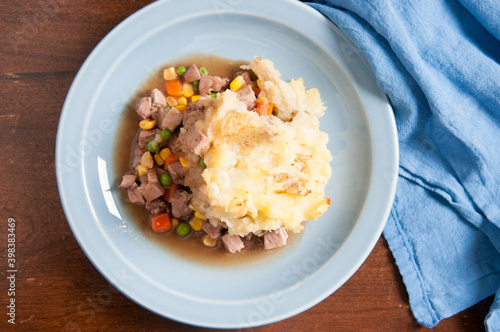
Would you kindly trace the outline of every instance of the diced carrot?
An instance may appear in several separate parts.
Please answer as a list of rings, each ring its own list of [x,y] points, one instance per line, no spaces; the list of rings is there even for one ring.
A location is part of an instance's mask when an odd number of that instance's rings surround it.
[[[164,213],[155,216],[151,218],[152,230],[156,233],[161,233],[166,232],[172,229],[172,224],[169,213]]]
[[[166,91],[168,95],[175,97],[181,97],[182,95],[182,87],[181,82],[178,78],[174,78],[176,79],[166,80]]]
[[[260,115],[268,115],[272,114],[272,106],[266,98],[262,97],[263,98],[259,98],[256,109],[254,110]],[[271,113],[269,113],[269,109],[271,109]]]
[[[179,159],[175,154],[171,153],[166,157],[165,162],[164,169],[167,170],[168,165],[169,165],[178,161]]]
[[[162,198],[164,201],[171,202],[171,200],[176,191],[178,190],[179,186],[178,184],[172,183],[171,185],[167,187],[163,195],[162,194]]]

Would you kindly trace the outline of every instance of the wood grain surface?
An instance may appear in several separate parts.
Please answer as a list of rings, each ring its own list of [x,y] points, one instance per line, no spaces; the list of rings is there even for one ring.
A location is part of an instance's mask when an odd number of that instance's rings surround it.
[[[55,138],[60,114],[66,94],[78,70],[91,51],[108,32],[124,19],[152,1],[144,0],[129,1],[93,0],[2,0],[0,4],[0,154],[0,244],[0,273],[2,277],[0,284],[0,330],[15,328],[25,331],[154,331],[158,330],[179,331],[201,331],[206,329],[184,325],[159,316],[136,304],[117,291],[103,278],[86,257],[71,232],[62,209],[58,193],[55,174]],[[311,309],[286,320],[250,330],[255,331],[423,331],[428,329],[419,325],[412,316],[405,289],[385,240],[381,238],[364,264],[339,290]],[[492,302],[491,297],[470,308],[439,323],[433,331],[484,331],[483,321]],[[15,287],[16,314],[15,325],[8,323],[8,314],[7,245],[9,217],[16,220],[16,257],[17,269]]]

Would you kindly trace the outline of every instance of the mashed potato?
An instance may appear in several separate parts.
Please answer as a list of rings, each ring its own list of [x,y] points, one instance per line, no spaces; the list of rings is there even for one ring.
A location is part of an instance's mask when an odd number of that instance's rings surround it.
[[[225,223],[230,234],[243,236],[251,232],[258,235],[264,231],[275,230],[281,227],[296,232],[303,230],[303,221],[316,219],[328,209],[328,201],[325,197],[324,188],[331,175],[331,155],[327,147],[328,135],[320,130],[318,117],[322,116],[324,109],[317,89],[306,90],[301,79],[284,82],[270,60],[255,58],[246,69],[250,69],[259,77],[261,90],[259,97],[265,97],[273,104],[276,115],[260,116],[255,112],[249,112],[246,105],[238,99],[235,91],[227,90],[214,99],[205,101],[207,108],[204,117],[194,124],[211,142],[209,150],[204,155],[205,168],[197,180],[190,184],[193,194],[192,204],[215,225],[221,221]],[[189,160],[197,158],[191,153]]]

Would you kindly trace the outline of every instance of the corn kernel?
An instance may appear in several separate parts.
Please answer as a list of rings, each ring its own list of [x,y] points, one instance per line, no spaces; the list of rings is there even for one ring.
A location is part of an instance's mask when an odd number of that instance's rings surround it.
[[[261,80],[259,79],[257,79],[257,82],[256,80],[258,88],[261,89]]]
[[[179,157],[179,160],[181,164],[184,168],[187,168],[188,164],[187,166],[187,161],[185,157]]]
[[[140,159],[141,164],[148,168],[152,168],[153,166],[153,158],[150,152],[148,151],[141,156],[141,161]]]
[[[207,219],[205,215],[201,212],[199,211],[195,211],[194,216],[200,219],[205,220]]]
[[[188,105],[178,105],[174,107],[180,112],[182,112],[186,110],[187,106]]]
[[[147,174],[148,170],[149,169],[145,166],[141,164],[142,165],[139,165],[137,169],[139,176],[141,176]]]
[[[191,102],[195,102],[201,98],[201,95],[193,95],[191,98]]]
[[[269,102],[269,106],[267,115],[271,115],[273,114],[274,104],[270,103]]]
[[[145,119],[141,121],[140,120],[139,127],[142,129],[146,130],[151,129],[156,125],[156,121],[155,120],[151,120]]]
[[[176,71],[174,67],[168,67],[170,68],[165,68],[163,71],[163,78],[166,80],[171,80],[176,78],[177,76],[177,75]]]
[[[193,217],[189,222],[190,225],[193,230],[197,231],[201,230],[204,223],[204,221],[203,220],[196,217]]]
[[[154,160],[156,161],[159,166],[163,166],[165,164],[165,160],[160,157],[162,156],[158,153],[157,152],[154,156]]]
[[[212,238],[208,235],[205,235],[203,238],[203,244],[206,246],[210,247],[214,247],[216,246],[218,241],[217,240]]]
[[[167,104],[172,107],[173,107],[177,106],[178,102],[177,102],[176,98],[172,97],[173,96],[168,96],[166,99]]]
[[[234,91],[238,91],[244,85],[245,81],[243,77],[244,76],[239,75],[234,79],[233,80],[230,84],[230,88]]]
[[[179,224],[179,220],[176,218],[172,218],[172,220],[171,220],[173,228],[176,228]]]
[[[258,103],[263,103],[267,101],[267,99],[268,98],[262,97],[258,99]]]
[[[185,97],[181,97],[177,99],[178,104],[181,105],[187,105],[187,99]]]
[[[192,97],[194,94],[194,92],[192,84],[190,83],[185,82],[182,87],[183,91],[183,96],[187,98]]]
[[[197,211],[196,207],[195,207],[191,204],[189,204],[189,208],[195,211]]]
[[[160,154],[161,158],[164,160],[166,160],[167,156],[171,154],[171,152],[169,148],[165,148],[161,150],[159,154]]]

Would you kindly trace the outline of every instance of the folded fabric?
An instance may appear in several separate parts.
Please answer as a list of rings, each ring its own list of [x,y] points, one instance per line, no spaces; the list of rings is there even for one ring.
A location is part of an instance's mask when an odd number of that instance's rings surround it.
[[[318,0],[309,5],[321,12],[339,27],[359,48],[371,65],[379,86],[389,97],[397,123],[400,148],[400,171],[395,201],[384,233],[408,292],[412,312],[419,323],[430,327],[500,290],[500,22],[500,2],[496,0],[422,0],[418,1],[402,0]],[[500,331],[500,291],[497,296],[485,323],[488,331]]]

